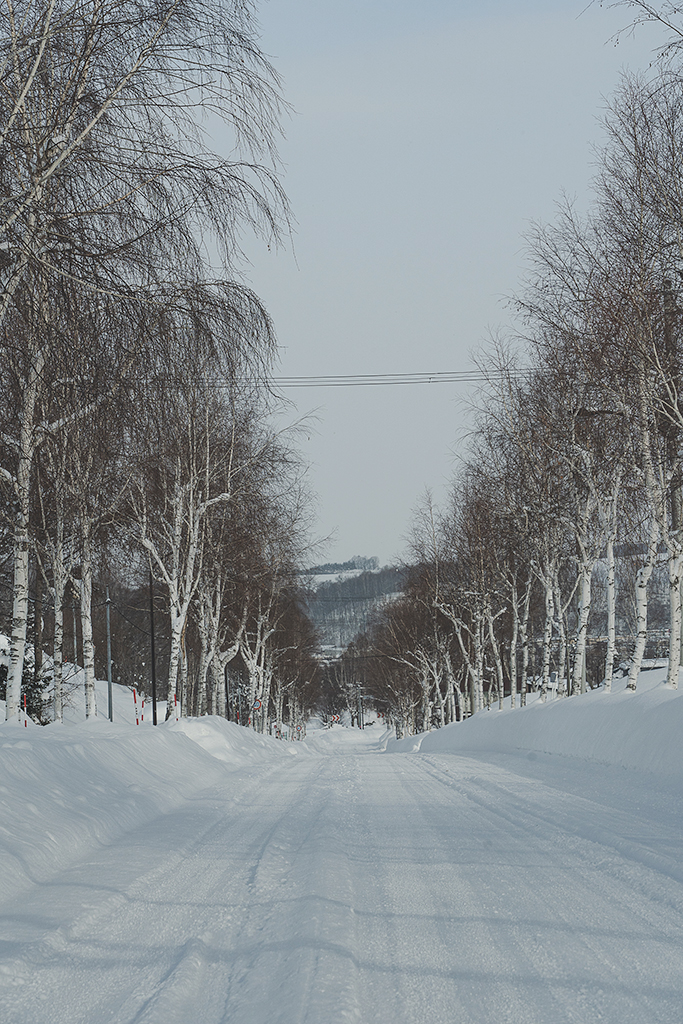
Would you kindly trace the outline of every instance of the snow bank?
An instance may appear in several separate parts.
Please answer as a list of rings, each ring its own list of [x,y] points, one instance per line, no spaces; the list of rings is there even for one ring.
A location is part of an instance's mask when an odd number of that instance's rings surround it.
[[[0,892],[0,903],[33,883],[41,883],[96,848],[108,845],[119,836],[166,813],[213,784],[223,787],[240,785],[234,769],[246,769],[256,773],[273,771],[301,745],[283,743],[219,719],[170,721],[155,728],[108,721],[102,717],[78,724],[35,726],[30,720],[25,727],[22,716],[0,724]]]
[[[481,711],[467,721],[399,741],[390,738],[386,744],[386,752],[432,752],[462,754],[470,752],[506,752],[515,753],[532,751],[567,756],[654,773],[683,782],[683,758],[680,753],[683,736],[683,690],[672,690],[665,685],[666,670],[660,669],[641,674],[636,693],[626,691],[626,680],[615,680],[612,694],[598,690],[567,699],[550,700],[543,705],[535,694],[527,708]]]
[[[181,719],[177,723],[173,718],[165,727],[168,731],[185,735],[214,758],[236,766],[272,761],[286,755],[296,755],[305,752],[303,744],[278,741],[268,736],[262,736],[222,718],[214,716],[206,716],[198,719]]]
[[[83,669],[70,663],[65,663],[63,685],[63,717],[65,724],[75,724],[85,722],[85,697],[84,686],[85,674]],[[136,708],[132,690],[122,684],[112,683],[114,718],[115,723],[135,724]],[[98,679],[95,683],[97,718],[108,719],[108,683]],[[9,640],[0,633],[0,664],[9,664]],[[144,713],[144,725],[152,723],[152,710],[151,699],[146,698]],[[158,720],[163,721],[165,716],[166,701],[157,701]],[[5,701],[0,699],[0,721],[5,722]],[[142,711],[142,696],[137,693],[137,702],[138,718]]]

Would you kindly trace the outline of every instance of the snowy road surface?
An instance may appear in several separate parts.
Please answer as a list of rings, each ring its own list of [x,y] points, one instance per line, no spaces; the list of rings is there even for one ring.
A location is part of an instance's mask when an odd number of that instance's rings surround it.
[[[680,798],[637,773],[554,757],[381,754],[371,730],[363,739],[316,743],[318,752],[238,771],[225,769],[225,783],[212,782],[192,799],[101,847],[1,907],[0,1018],[7,1024],[329,1024],[446,1024],[679,1024],[683,1019],[683,871]]]

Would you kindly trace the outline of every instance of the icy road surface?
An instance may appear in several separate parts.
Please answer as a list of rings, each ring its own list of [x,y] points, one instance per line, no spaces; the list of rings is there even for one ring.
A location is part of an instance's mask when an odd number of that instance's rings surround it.
[[[405,1024],[680,1024],[683,1019],[683,864],[681,799],[639,773],[556,757],[382,754],[374,736],[340,731],[312,742],[313,753],[235,772],[169,812],[135,829],[3,906],[0,933],[0,1018],[7,1024]]]

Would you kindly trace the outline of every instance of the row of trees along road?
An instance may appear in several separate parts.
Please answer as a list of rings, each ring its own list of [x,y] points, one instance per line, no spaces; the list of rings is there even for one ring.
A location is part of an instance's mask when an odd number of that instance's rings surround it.
[[[261,698],[260,729],[274,707],[281,718],[283,694],[310,677],[310,641],[294,582],[302,551],[306,506],[292,444],[266,427],[272,398],[266,381],[276,352],[272,323],[257,296],[236,279],[240,232],[250,227],[276,243],[289,220],[286,201],[278,181],[275,145],[282,105],[276,74],[258,47],[252,4],[241,0],[180,0],[8,0],[0,36],[0,475],[5,494],[3,571],[11,583],[11,656],[6,689],[6,717],[17,715],[24,672],[31,588],[41,609],[34,626],[40,639],[45,614],[53,637],[53,717],[62,718],[65,606],[78,593],[87,715],[95,714],[94,594],[105,579],[131,594],[151,572],[169,623],[164,654],[169,708],[178,695],[185,710],[225,712],[225,669],[239,657],[248,677],[248,707]],[[208,125],[225,138],[229,159],[212,151]]]
[[[673,19],[670,45],[650,77],[626,75],[604,118],[605,142],[597,170],[593,205],[585,218],[563,203],[554,224],[535,229],[530,240],[530,270],[526,288],[515,302],[517,330],[495,338],[480,359],[487,382],[479,398],[469,448],[445,509],[435,510],[427,498],[415,517],[409,579],[402,599],[387,608],[347,655],[366,688],[393,717],[399,734],[453,721],[509,694],[512,706],[525,703],[529,679],[545,701],[552,682],[561,694],[577,694],[589,683],[611,689],[615,664],[628,657],[628,688],[635,690],[648,638],[648,595],[666,580],[668,621],[657,623],[668,642],[668,686],[677,687],[681,660],[681,581],[683,573],[683,311],[680,298],[683,275],[683,24]],[[678,18],[677,10],[636,3],[644,17]]]

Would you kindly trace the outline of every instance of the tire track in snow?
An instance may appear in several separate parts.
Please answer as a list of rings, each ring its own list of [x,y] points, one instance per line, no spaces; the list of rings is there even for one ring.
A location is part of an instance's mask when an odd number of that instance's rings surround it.
[[[343,818],[347,803],[338,795],[354,783],[340,759],[324,759],[308,765],[307,790],[277,828],[269,833],[250,880],[256,901],[271,901],[274,910],[239,956],[247,968],[230,990],[225,1009],[225,1020],[302,1024],[337,1021],[352,1024],[362,1019],[356,992],[354,882],[346,847],[347,819]]]
[[[683,867],[680,862],[647,846],[628,835],[635,825],[634,816],[597,804],[588,798],[560,792],[549,788],[540,779],[533,782],[510,773],[503,776],[499,769],[493,774],[485,774],[477,762],[477,771],[466,786],[456,781],[446,766],[437,762],[434,757],[421,755],[421,767],[437,781],[460,792],[487,812],[505,820],[512,829],[520,828],[520,811],[523,815],[525,831],[531,831],[536,824],[610,850],[678,883],[683,884]],[[678,846],[683,854],[683,836],[674,829],[663,830],[659,825],[660,841],[670,846]],[[650,843],[658,839],[644,822],[640,831],[647,833]],[[509,804],[514,801],[515,814],[500,804]],[[535,798],[532,802],[529,798],[529,792],[533,789]],[[561,802],[562,810],[558,812],[556,804]],[[600,823],[595,822],[596,816],[602,819]],[[609,818],[609,825],[603,822],[605,818]]]
[[[482,762],[451,756],[413,758],[426,779],[451,793],[454,806],[465,801],[463,820],[471,819],[473,834],[482,840],[481,864],[474,873],[480,910],[508,925],[498,928],[495,942],[500,954],[499,979],[516,963],[529,965],[559,1001],[554,1013],[537,1006],[538,1020],[618,1021],[679,1023],[683,974],[683,920],[680,885],[665,878],[666,887],[639,864],[618,872],[619,858],[605,862],[604,852],[582,836],[580,822],[593,805],[585,798],[561,793]],[[518,973],[518,985],[534,993],[537,981]],[[426,806],[428,816],[438,801]],[[622,824],[628,820],[616,812]]]
[[[261,793],[273,793],[286,772],[269,767],[238,774],[226,773],[226,785],[240,787],[237,797],[211,789],[186,802],[182,807],[129,834],[35,890],[32,899],[4,909],[2,929],[9,947],[6,978],[20,979],[21,994],[13,1001],[2,1000],[10,1021],[92,1023],[93,1019],[132,1021],[164,987],[179,992],[186,985],[191,965],[198,962],[198,946],[188,945],[194,934],[201,944],[208,917],[222,928],[233,923],[232,907],[225,906],[225,892],[233,888],[236,906],[245,888],[243,874],[250,857],[261,841],[262,824],[242,810]],[[240,852],[237,858],[228,855],[236,828],[240,835]],[[296,799],[299,794],[287,784],[286,793]],[[31,1008],[31,997],[41,1012],[36,1016]],[[50,1003],[45,1007],[45,992],[50,992]]]

